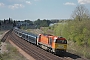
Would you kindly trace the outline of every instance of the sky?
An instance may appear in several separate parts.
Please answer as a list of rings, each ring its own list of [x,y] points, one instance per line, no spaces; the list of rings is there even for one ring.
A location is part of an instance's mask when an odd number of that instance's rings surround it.
[[[70,19],[73,12],[77,6],[81,4],[81,5],[85,5],[85,6],[89,11],[90,13],[90,0],[0,0],[0,20],[9,19],[7,18],[12,18],[14,20],[29,20],[33,21],[39,19]]]

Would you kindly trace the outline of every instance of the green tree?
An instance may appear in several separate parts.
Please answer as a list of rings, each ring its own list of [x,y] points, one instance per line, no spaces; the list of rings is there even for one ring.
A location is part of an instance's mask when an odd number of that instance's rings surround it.
[[[33,25],[33,22],[29,20],[23,20],[26,22],[30,24],[31,25]]]
[[[13,27],[17,26],[16,25],[16,21],[14,19],[13,23]]]
[[[39,20],[34,21],[34,24],[38,27],[36,28],[44,27],[48,27],[50,23],[50,20],[44,20],[46,19],[42,20],[38,19]]]

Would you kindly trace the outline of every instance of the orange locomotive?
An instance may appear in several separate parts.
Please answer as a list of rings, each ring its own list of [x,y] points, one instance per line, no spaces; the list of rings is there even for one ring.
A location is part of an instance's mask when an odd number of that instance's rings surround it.
[[[60,52],[66,52],[67,46],[67,40],[65,38],[56,36],[43,34],[39,34],[39,36],[37,38],[37,45],[44,49],[49,51],[52,52],[53,52],[57,54]]]

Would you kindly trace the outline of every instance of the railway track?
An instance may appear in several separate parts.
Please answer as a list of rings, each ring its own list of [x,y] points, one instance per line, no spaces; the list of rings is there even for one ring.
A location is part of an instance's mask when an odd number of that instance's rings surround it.
[[[12,29],[7,32],[6,33],[1,40],[1,42],[5,42],[7,38],[10,34],[12,31]]]
[[[26,41],[22,39],[16,35],[14,33],[11,29],[10,31],[8,31],[2,39],[2,42],[5,42],[5,40],[10,40],[24,51],[35,59],[38,60],[74,60],[72,59],[77,60],[87,60],[82,58],[76,59],[71,57],[75,57],[78,58],[72,54],[68,53],[70,54],[67,53],[66,55],[67,57],[59,57],[42,49],[30,43],[29,43]],[[68,56],[69,56],[70,57],[68,57]]]
[[[32,44],[31,44],[24,40],[18,37],[12,32],[12,35],[11,33],[9,37],[11,41],[12,41],[19,47],[27,53],[37,60],[65,60],[62,58],[47,52],[40,48]]]

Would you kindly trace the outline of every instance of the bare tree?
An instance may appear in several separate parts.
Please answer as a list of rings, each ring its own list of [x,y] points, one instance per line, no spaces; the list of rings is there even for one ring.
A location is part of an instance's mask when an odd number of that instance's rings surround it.
[[[81,5],[77,6],[72,15],[72,17],[73,19],[81,21],[81,20],[85,19],[89,19],[90,17],[89,11],[88,10],[85,6]]]

